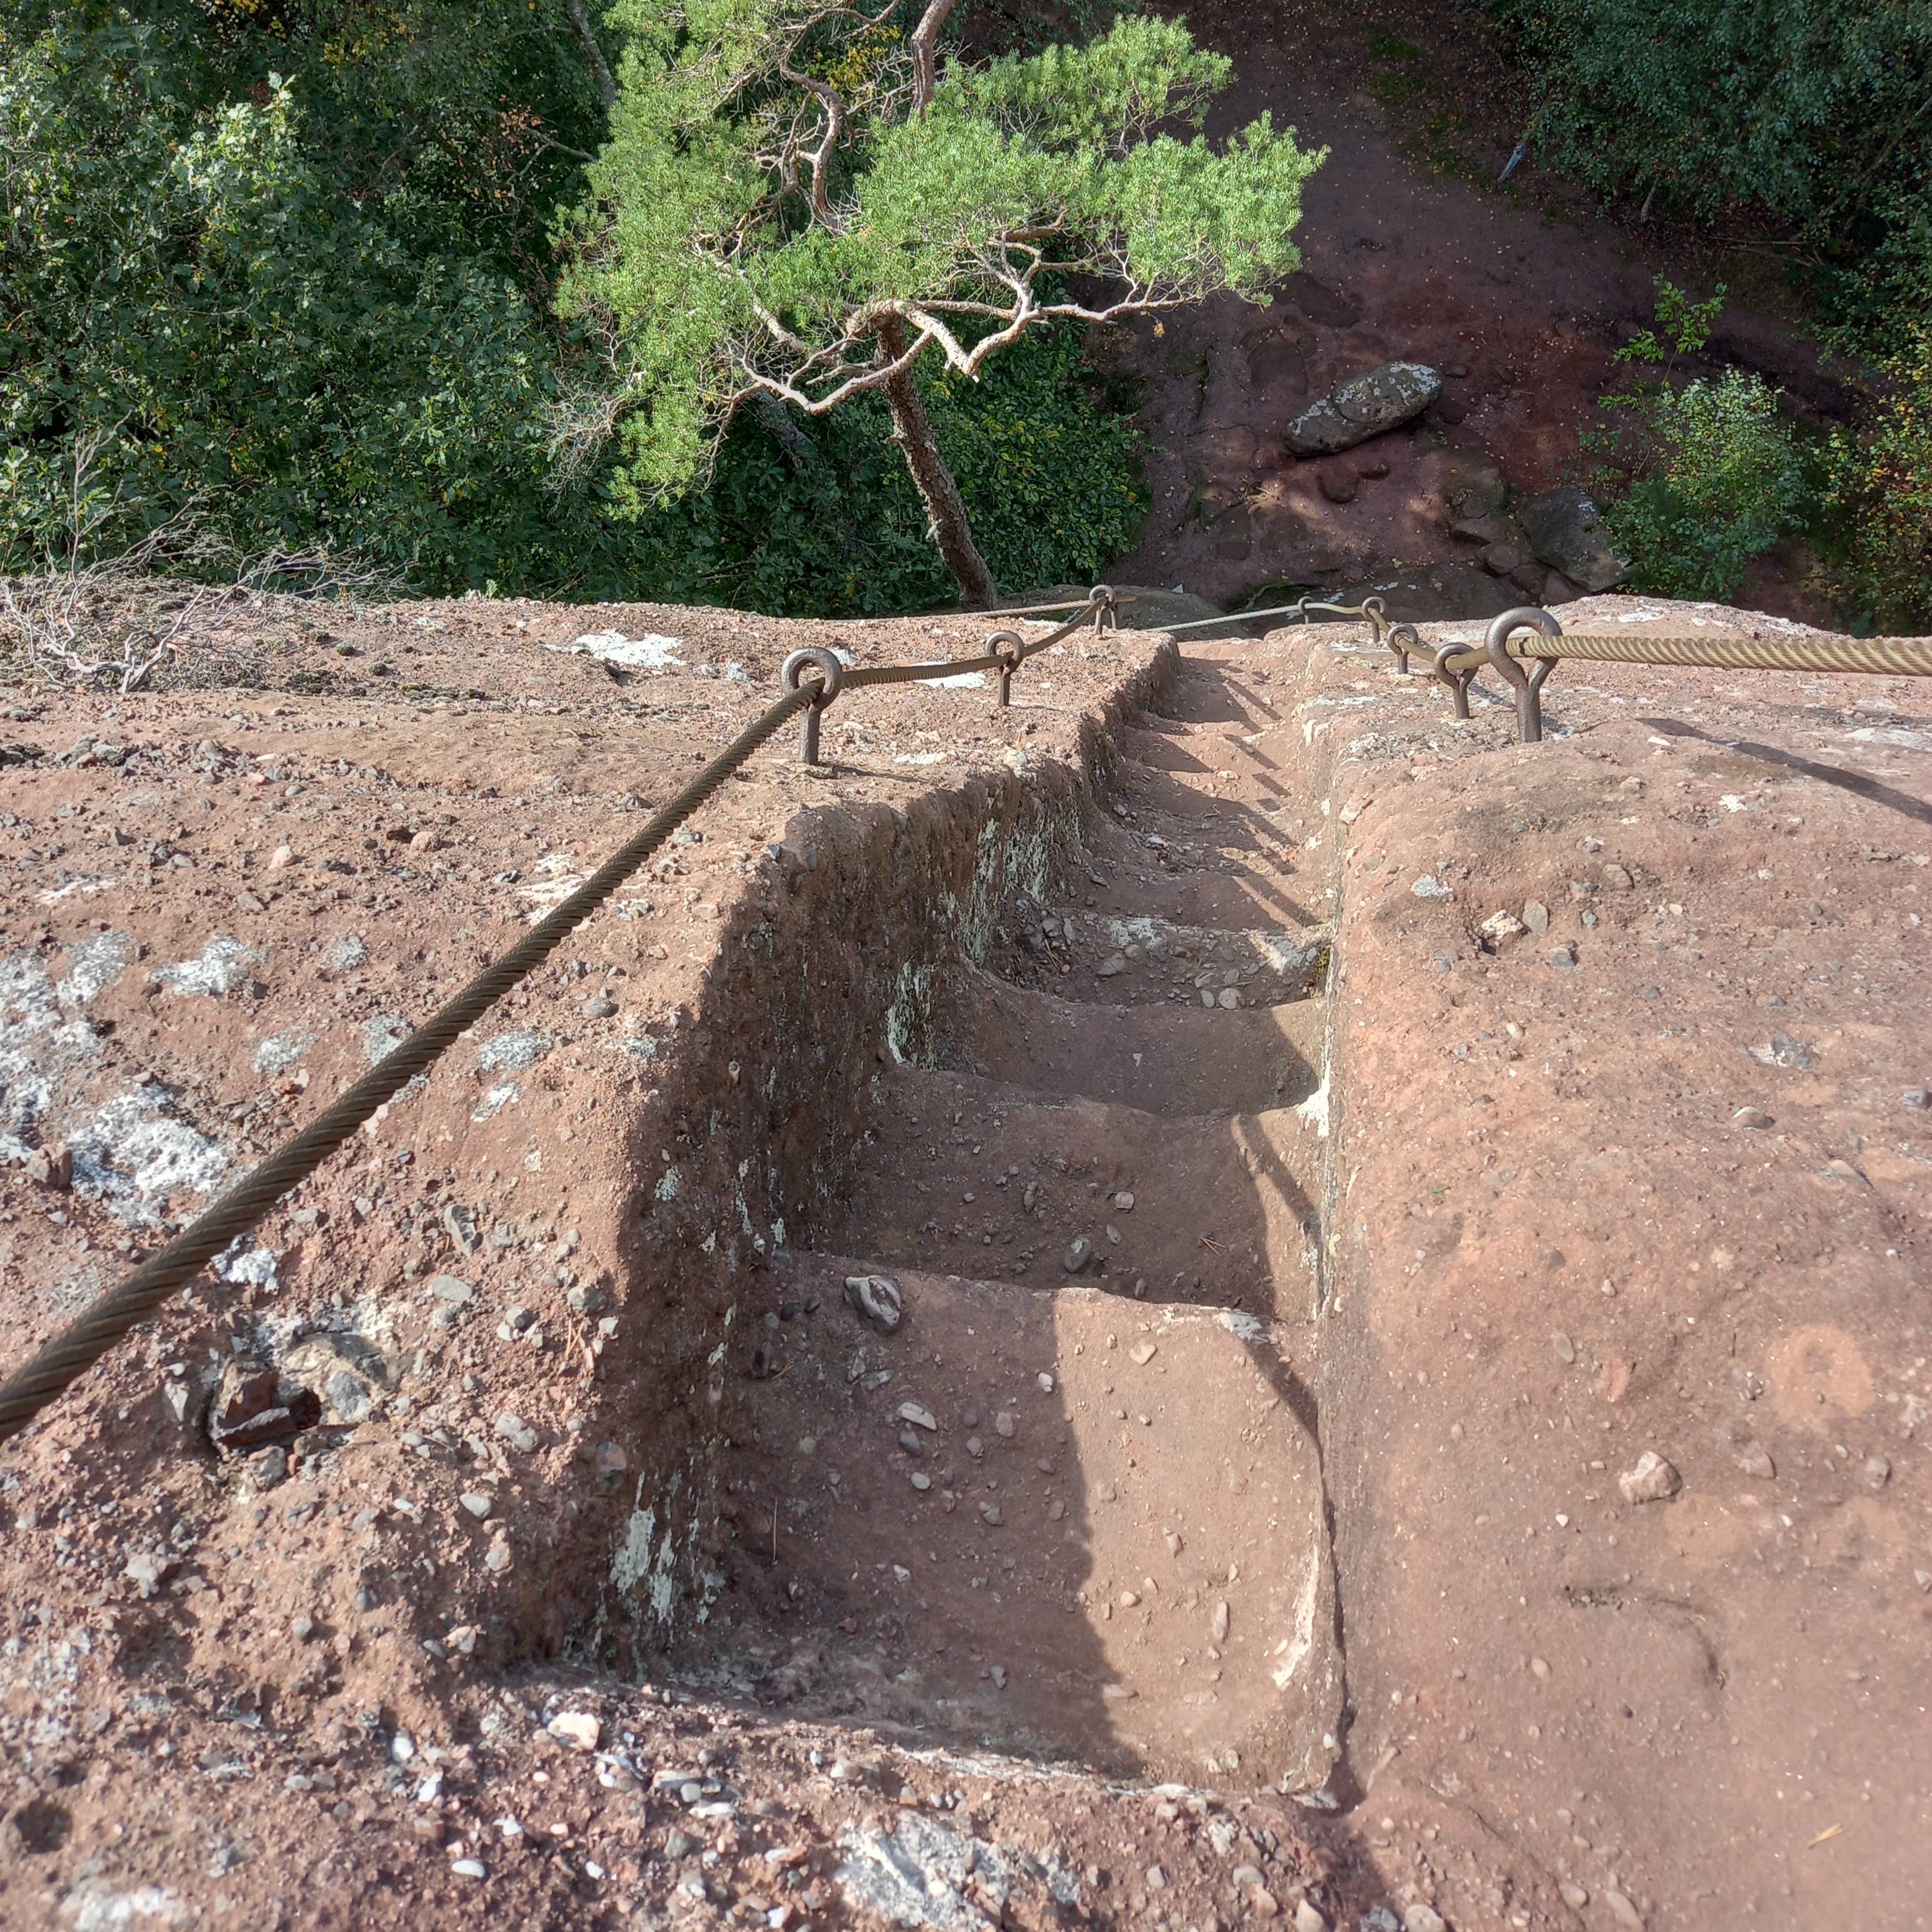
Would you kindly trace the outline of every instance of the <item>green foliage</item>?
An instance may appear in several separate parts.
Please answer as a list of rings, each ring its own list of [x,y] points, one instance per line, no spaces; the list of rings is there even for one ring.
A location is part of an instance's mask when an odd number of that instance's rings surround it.
[[[1618,364],[1663,364],[1667,374],[1682,356],[1696,353],[1704,347],[1722,310],[1726,289],[1720,283],[1706,302],[1694,303],[1689,296],[1660,274],[1654,278],[1658,329],[1641,331],[1612,358]]]
[[[1829,446],[1827,510],[1843,560],[1834,573],[1840,590],[1870,628],[1900,633],[1932,633],[1932,326],[1922,313],[1908,338],[1881,370],[1879,399],[1862,430],[1838,432]]]
[[[0,3],[0,572],[29,571],[83,539],[80,562],[126,550],[185,507],[242,554],[323,546],[388,567],[419,590],[733,601],[776,611],[879,611],[938,601],[950,587],[879,406],[805,428],[818,466],[809,476],[749,416],[724,440],[712,491],[639,514],[634,483],[594,464],[560,490],[554,437],[596,356],[549,316],[548,222],[579,192],[602,113],[561,5],[444,0],[157,0],[144,8]],[[1143,511],[1130,423],[1096,407],[1076,380],[1073,332],[1026,341],[981,381],[927,384],[934,423],[1000,572],[1017,584],[1089,576],[1131,541]]]
[[[1811,497],[1805,466],[1791,430],[1778,412],[1778,394],[1754,374],[1730,369],[1714,382],[1700,379],[1624,400],[1638,408],[1642,453],[1622,494],[1607,496],[1604,517],[1618,550],[1630,560],[1630,587],[1649,594],[1726,601],[1737,592],[1750,562],[1804,520]]]
[[[866,395],[825,418],[800,425],[825,467],[818,483],[793,463],[754,415],[742,416],[724,440],[708,485],[655,509],[638,523],[639,572],[650,596],[674,602],[718,602],[776,614],[880,615],[950,602],[957,590],[928,535],[925,512],[895,445],[884,403]],[[1138,475],[1138,434],[1131,417],[1100,406],[1080,383],[1078,341],[1070,329],[1031,335],[994,363],[977,384],[940,375],[928,386],[926,400],[942,452],[955,472],[986,560],[1000,581],[1018,586],[1092,580],[1136,540],[1149,504]]]
[[[1537,78],[1534,140],[1546,161],[1585,182],[1605,198],[1656,193],[1656,204],[1707,224],[1735,209],[1754,209],[1768,216],[1824,263],[1854,270],[1886,232],[1932,196],[1932,10],[1913,0],[1490,0],[1491,10],[1515,28]]]
[[[1780,232],[1796,274],[1810,286],[1832,343],[1849,358],[1879,362],[1865,426],[1833,442],[1828,496],[1844,562],[1840,586],[1870,612],[1926,613],[1926,410],[1922,320],[1932,304],[1932,10],[1919,0],[1487,0],[1491,11],[1512,26],[1536,77],[1534,139],[1544,160],[1591,185],[1606,201],[1624,195],[1715,229],[1750,217]],[[1660,509],[1650,520],[1658,530],[1684,526]],[[1713,562],[1704,575],[1736,577],[1736,565]]]
[[[884,379],[877,332],[891,315],[963,374],[1054,310],[1037,292],[1041,278],[1070,271],[1124,284],[1134,300],[1188,299],[1218,286],[1257,292],[1298,263],[1291,241],[1303,182],[1317,162],[1261,118],[1220,149],[1154,128],[1178,121],[1196,125],[1228,76],[1226,62],[1197,50],[1179,24],[1130,17],[1092,45],[950,70],[928,108],[916,112],[905,50],[894,36],[764,0],[620,0],[611,16],[628,36],[610,140],[592,174],[596,196],[575,226],[576,264],[562,286],[563,312],[621,342],[626,382],[623,477],[637,509],[706,474],[720,432],[746,396],[762,388],[822,412]],[[836,128],[820,148],[832,106],[792,76],[802,72],[839,88]]]
[[[392,194],[358,196],[318,158],[340,143],[314,132],[297,82],[264,82],[259,100],[198,99],[209,78],[164,23],[102,8],[92,27],[62,16],[33,36],[0,43],[0,142],[8,157],[0,275],[0,568],[21,569],[63,543],[74,519],[76,475],[99,544],[127,545],[191,502],[244,550],[321,544],[361,552],[435,588],[551,581],[603,536],[580,508],[560,519],[545,488],[544,412],[557,355],[505,261],[460,249],[461,222],[418,218],[425,194],[408,175]]]

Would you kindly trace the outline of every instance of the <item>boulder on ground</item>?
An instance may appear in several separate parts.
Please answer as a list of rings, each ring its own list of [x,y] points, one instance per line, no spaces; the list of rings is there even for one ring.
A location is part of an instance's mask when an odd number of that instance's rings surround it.
[[[1289,424],[1284,437],[1290,451],[1305,455],[1334,453],[1350,448],[1414,419],[1438,398],[1442,389],[1441,377],[1434,369],[1417,363],[1391,362],[1336,385]]]
[[[1536,557],[1588,593],[1608,590],[1622,580],[1628,565],[1615,554],[1598,506],[1588,491],[1575,486],[1562,486],[1527,500],[1517,506],[1516,515]]]

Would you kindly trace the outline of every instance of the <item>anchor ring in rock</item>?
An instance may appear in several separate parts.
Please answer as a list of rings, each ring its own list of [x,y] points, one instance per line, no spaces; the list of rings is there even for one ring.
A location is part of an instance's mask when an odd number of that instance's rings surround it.
[[[843,686],[844,664],[832,650],[822,647],[805,647],[791,652],[785,659],[780,674],[782,687],[788,694],[796,693],[802,688],[802,672],[808,668],[816,667],[824,674],[818,694],[802,716],[800,744],[800,758],[807,766],[818,763],[820,718],[824,708],[838,694]]]
[[[999,706],[1004,710],[1010,706],[1012,676],[1024,662],[1027,654],[1024,639],[1015,632],[1003,631],[992,634],[985,639],[984,646],[986,655],[999,659]]]
[[[847,1303],[884,1334],[894,1334],[903,1318],[903,1298],[898,1286],[889,1278],[877,1274],[845,1277],[843,1287]]]
[[[1100,583],[1090,587],[1089,597],[1094,611],[1094,627],[1096,634],[1107,628],[1107,620],[1111,617],[1114,629],[1119,628],[1118,610],[1119,598],[1113,586]]]
[[[1401,673],[1406,676],[1409,670],[1409,657],[1412,652],[1420,653],[1425,650],[1414,624],[1404,621],[1390,628],[1380,640],[1395,658]]]
[[[1469,664],[1460,670],[1450,668],[1450,661],[1462,653],[1466,647],[1460,644],[1446,644],[1436,649],[1432,657],[1435,676],[1450,692],[1455,717],[1466,721],[1472,716],[1467,694],[1468,686],[1481,667],[1480,660]]]
[[[1539,742],[1543,736],[1540,691],[1557,663],[1554,657],[1535,658],[1528,670],[1508,650],[1508,640],[1519,630],[1532,629],[1550,639],[1563,635],[1561,623],[1546,610],[1523,606],[1499,614],[1490,624],[1484,642],[1488,660],[1516,689],[1520,742]],[[1466,700],[1457,715],[1467,716]]]
[[[821,647],[805,647],[791,652],[784,661],[780,674],[782,688],[788,694],[801,689],[802,670],[808,665],[816,665],[824,674],[821,691],[814,701],[814,708],[820,708],[839,694],[843,682],[844,664],[831,650]]]

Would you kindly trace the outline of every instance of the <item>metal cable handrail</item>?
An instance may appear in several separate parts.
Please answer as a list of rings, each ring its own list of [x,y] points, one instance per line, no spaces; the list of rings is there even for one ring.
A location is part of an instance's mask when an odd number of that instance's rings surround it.
[[[1707,635],[1566,634],[1551,613],[1532,606],[1502,612],[1491,622],[1482,646],[1448,643],[1432,648],[1422,644],[1412,625],[1384,628],[1378,641],[1390,650],[1406,674],[1412,654],[1429,656],[1431,674],[1450,691],[1456,717],[1469,718],[1468,687],[1485,666],[1495,668],[1516,692],[1520,742],[1539,742],[1542,734],[1540,690],[1562,660],[1884,676],[1932,676],[1932,638],[1858,638],[1820,634],[1798,638],[1744,637],[1722,632]]]
[[[1011,675],[1025,659],[1070,634],[1090,619],[1101,628],[1122,600],[1109,586],[1096,585],[1072,619],[1036,640],[996,633],[1007,649],[948,663],[850,668],[827,650],[794,652],[783,667],[784,693],[648,820],[644,827],[500,960],[494,962],[310,1124],[260,1163],[175,1238],[103,1295],[0,1386],[0,1443],[16,1435],[136,1325],[151,1316],[202,1268],[254,1228],[274,1204],[304,1180],[412,1079],[423,1073],[615,892],[684,821],[794,716],[804,716],[803,758],[816,761],[818,716],[842,688],[934,680],[972,670],[998,670],[1002,706],[1009,701]]]

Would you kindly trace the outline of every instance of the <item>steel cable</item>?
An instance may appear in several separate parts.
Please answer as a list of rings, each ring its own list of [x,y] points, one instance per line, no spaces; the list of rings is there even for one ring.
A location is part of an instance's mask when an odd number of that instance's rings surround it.
[[[644,828],[499,961],[494,962],[302,1132],[262,1162],[180,1234],[106,1294],[0,1386],[0,1442],[14,1436],[137,1324],[148,1317],[201,1268],[250,1230],[277,1201],[303,1180],[411,1080],[424,1072],[500,998],[537,967],[778,730],[812,703],[819,687],[809,682],[772,706],[650,819]]]
[[[1557,638],[1510,638],[1509,655],[1519,658],[1569,658],[1602,662],[1881,675],[1932,676],[1932,638],[1854,638],[1832,635],[1793,638],[1747,638],[1729,633],[1697,636],[1567,633]],[[1442,668],[1456,672],[1486,665],[1490,662],[1482,646],[1472,646],[1444,660]]]

